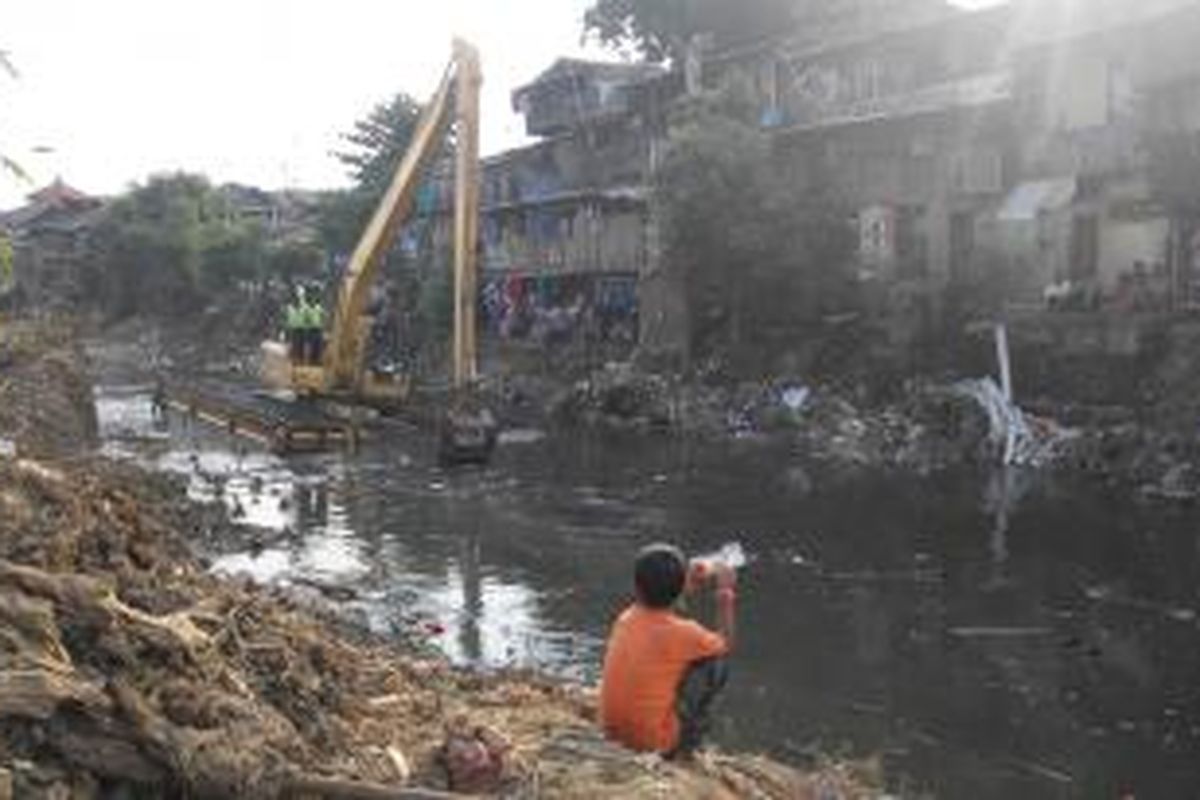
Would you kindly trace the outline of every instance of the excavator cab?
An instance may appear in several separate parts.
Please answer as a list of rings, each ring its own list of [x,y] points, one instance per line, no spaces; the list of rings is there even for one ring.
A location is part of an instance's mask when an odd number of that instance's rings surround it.
[[[326,396],[376,408],[389,409],[401,406],[410,396],[411,376],[404,371],[375,369],[366,366],[356,378],[354,393],[329,392],[325,362],[310,363],[294,357],[289,342],[270,340],[262,343],[260,350],[261,362],[260,370],[263,382],[269,389],[293,392],[300,397],[319,397]],[[363,317],[363,325],[369,333],[371,317]]]

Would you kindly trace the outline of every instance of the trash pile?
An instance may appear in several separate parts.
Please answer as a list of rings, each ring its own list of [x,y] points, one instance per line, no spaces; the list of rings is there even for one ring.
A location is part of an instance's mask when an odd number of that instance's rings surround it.
[[[575,384],[551,402],[551,418],[568,424],[599,425],[637,429],[664,429],[673,426],[677,415],[673,406],[673,394],[669,382],[659,375],[639,371],[631,363],[614,363]]]
[[[620,798],[698,797],[725,798],[870,797],[860,778],[842,766],[807,775],[762,758],[711,754],[686,767],[627,752],[604,741],[594,723],[594,699],[590,690],[523,675],[486,676],[454,669],[442,661],[344,631],[309,601],[272,589],[218,579],[193,557],[188,542],[208,535],[224,518],[214,509],[193,505],[171,481],[102,460],[68,466],[7,457],[0,459],[0,785],[21,798],[182,797],[196,798],[349,797],[426,798],[484,794],[507,797]]]

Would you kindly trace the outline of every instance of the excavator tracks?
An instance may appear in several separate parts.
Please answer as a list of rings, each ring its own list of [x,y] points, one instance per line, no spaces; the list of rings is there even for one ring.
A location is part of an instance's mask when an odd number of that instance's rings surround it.
[[[197,383],[170,387],[166,391],[166,400],[172,409],[189,417],[223,429],[234,435],[253,440],[279,453],[316,452],[339,449],[356,449],[362,440],[362,421],[352,409],[339,414],[334,406],[310,398],[296,397],[235,384]]]

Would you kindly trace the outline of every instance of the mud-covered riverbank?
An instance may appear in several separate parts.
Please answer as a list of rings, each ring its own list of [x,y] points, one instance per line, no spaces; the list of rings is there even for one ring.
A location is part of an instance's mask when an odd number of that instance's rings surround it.
[[[40,351],[36,332],[29,332],[18,367],[4,372],[6,391],[28,401],[8,404],[0,435],[16,446],[0,459],[0,702],[0,790],[16,797],[435,797],[439,791],[522,797],[808,797],[870,797],[864,778],[839,765],[805,775],[766,758],[713,753],[686,767],[628,753],[603,741],[597,730],[591,690],[525,673],[484,675],[451,667],[444,659],[402,641],[384,641],[348,627],[319,601],[210,574],[194,547],[232,524],[222,508],[192,503],[180,483],[92,454],[94,416],[77,389],[86,384],[79,349],[68,341]]]
[[[911,379],[899,383],[882,397],[844,385],[807,383],[800,376],[734,384],[696,382],[615,365],[553,392],[541,388],[541,404],[550,420],[571,427],[682,436],[700,440],[767,439],[790,444],[797,464],[835,476],[852,476],[873,471],[922,476],[960,468],[991,468],[1003,464],[1037,468],[1047,474],[1083,478],[1133,494],[1147,502],[1190,503],[1200,497],[1200,443],[1191,389],[1170,393],[1153,404],[1135,407],[1086,405],[1070,401],[1039,401],[1026,408],[1005,401],[995,380],[985,375]]]
[[[986,357],[955,373],[909,374],[890,363],[874,381],[837,374],[816,380],[801,374],[749,381],[652,371],[633,363],[613,364],[578,376],[515,372],[502,362],[489,365],[481,387],[505,427],[518,429],[601,430],[712,441],[755,439],[788,443],[798,465],[837,478],[882,471],[905,475],[930,475],[946,469],[991,468],[1004,460],[1005,433],[980,386],[997,367]],[[1082,388],[1052,398],[1040,392],[1026,402],[1022,394],[1006,413],[1019,417],[1030,442],[1015,463],[1053,474],[1081,478],[1134,494],[1144,502],[1191,503],[1200,497],[1200,406],[1191,377],[1200,367],[1185,339],[1133,376],[1097,357],[1093,370],[1103,374]],[[256,382],[258,341],[270,332],[268,311],[255,307],[231,311],[218,308],[196,318],[171,324],[136,318],[103,332],[103,367],[110,382],[188,382],[199,377]],[[1030,358],[1028,348],[1018,352],[1018,366]],[[862,372],[851,365],[842,366],[847,375]]]

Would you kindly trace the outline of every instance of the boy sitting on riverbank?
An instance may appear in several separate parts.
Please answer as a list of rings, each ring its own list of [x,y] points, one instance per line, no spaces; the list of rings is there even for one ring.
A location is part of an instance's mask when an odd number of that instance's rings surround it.
[[[688,756],[698,748],[706,731],[709,706],[728,678],[726,659],[733,643],[736,572],[726,566],[708,567],[698,562],[689,566],[679,549],[667,545],[652,545],[639,552],[634,571],[636,602],[622,612],[615,623],[608,642],[600,694],[601,721],[608,737],[634,750],[661,753],[667,757]],[[695,622],[678,616],[672,609],[681,594],[698,592],[711,576],[717,595],[718,632],[713,632]]]

